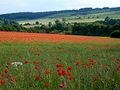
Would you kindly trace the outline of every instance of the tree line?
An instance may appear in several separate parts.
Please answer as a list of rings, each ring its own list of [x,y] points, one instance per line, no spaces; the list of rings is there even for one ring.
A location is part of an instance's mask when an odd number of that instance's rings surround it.
[[[111,19],[108,17],[106,17],[104,21],[99,21],[88,23],[67,23],[64,17],[62,20],[55,20],[55,23],[54,24],[50,22],[49,21],[48,25],[45,25],[38,22],[36,24],[40,26],[38,26],[27,28],[23,27],[23,26],[18,24],[12,25],[2,25],[0,26],[0,30],[13,31],[22,32],[26,32],[41,33],[56,33],[63,34],[76,35],[80,35],[95,36],[109,36],[112,34],[110,33],[116,32],[117,29],[117,33],[120,32],[120,20],[118,19]],[[120,36],[119,33],[118,36]],[[117,35],[116,33],[115,35]]]

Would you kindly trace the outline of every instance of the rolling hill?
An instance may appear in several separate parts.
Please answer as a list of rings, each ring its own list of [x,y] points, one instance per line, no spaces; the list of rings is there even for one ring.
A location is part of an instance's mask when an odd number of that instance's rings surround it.
[[[115,12],[119,12],[118,14],[120,14],[120,12],[119,11],[120,11],[120,7],[111,8],[107,7],[103,7],[105,8],[93,8],[95,9],[91,8],[83,8],[75,10],[68,10],[56,11],[42,12],[24,12],[14,13],[4,14],[0,15],[0,18],[8,19],[13,20],[30,20],[34,19],[49,18],[53,18],[68,17],[74,16],[85,15],[93,14],[102,13],[108,13]]]

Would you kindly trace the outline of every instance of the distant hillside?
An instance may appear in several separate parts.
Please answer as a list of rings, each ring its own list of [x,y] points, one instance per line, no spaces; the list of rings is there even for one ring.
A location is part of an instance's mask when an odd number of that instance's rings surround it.
[[[2,19],[0,17],[0,26],[13,25],[18,25],[18,23],[17,22],[12,20]]]
[[[100,13],[109,12],[116,11],[120,11],[120,7],[113,8],[105,7],[103,8],[94,8],[96,9],[90,8],[84,8],[76,10],[67,10],[57,11],[43,12],[35,12],[37,13],[29,12],[24,12],[16,13],[4,14],[0,15],[0,18],[14,20],[29,20],[43,18],[50,18],[61,17],[68,16],[83,15],[93,14]]]

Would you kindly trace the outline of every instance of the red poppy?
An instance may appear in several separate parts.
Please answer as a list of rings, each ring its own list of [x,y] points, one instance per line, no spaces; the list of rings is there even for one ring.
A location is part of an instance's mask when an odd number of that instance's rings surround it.
[[[7,65],[10,66],[12,64],[9,62],[7,62]]]
[[[28,60],[24,60],[26,61],[23,63],[28,64]]]
[[[96,61],[92,59],[89,59],[87,60],[93,64],[96,64]]]
[[[45,74],[49,74],[50,73],[49,70],[45,70]]]
[[[40,67],[36,66],[35,65],[35,69],[38,69]]]
[[[9,79],[12,77],[9,75],[7,75],[6,78]]]
[[[92,79],[95,81],[98,79],[95,77]]]
[[[0,77],[3,77],[4,75],[5,74],[0,74]]]
[[[40,76],[38,75],[36,75],[35,78],[36,81],[40,80]]]
[[[56,67],[59,68],[63,67],[63,65],[61,64],[57,64]]]
[[[62,75],[66,75],[67,74],[65,70],[62,70]]]
[[[68,65],[67,70],[71,70],[73,69],[69,66]]]
[[[59,72],[61,69],[62,68],[57,68],[57,72]]]
[[[38,62],[39,61],[35,60],[34,59],[33,64],[37,64]]]
[[[10,71],[7,69],[5,69],[4,72],[7,73]]]
[[[46,59],[44,59],[44,62],[48,62],[48,60]]]
[[[73,73],[69,72],[68,71],[67,76],[71,77],[69,76],[72,76],[72,74]]]
[[[47,83],[45,83],[45,87],[49,87],[49,84]]]
[[[61,76],[62,76],[62,71],[60,71],[62,70],[58,71],[58,75]]]
[[[69,79],[70,80],[74,80],[74,78],[70,76]]]
[[[76,64],[76,66],[80,65],[80,61],[77,61]]]
[[[7,82],[5,80],[0,80],[1,85],[3,85]]]

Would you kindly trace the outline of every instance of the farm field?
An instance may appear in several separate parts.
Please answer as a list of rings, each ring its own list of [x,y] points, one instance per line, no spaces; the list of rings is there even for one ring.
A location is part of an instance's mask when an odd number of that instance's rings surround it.
[[[120,17],[120,11],[111,11],[113,12],[108,12],[98,13],[83,15],[79,15],[79,14],[75,16],[72,16],[68,14],[68,15],[61,14],[57,14],[50,17],[54,17],[52,18],[48,17],[39,19],[27,20],[18,20],[17,22],[20,24],[30,23],[31,24],[35,24],[36,21],[38,21],[38,22],[46,25],[50,22],[54,23],[54,21],[58,19],[58,20],[62,20],[62,18],[65,18],[66,20],[66,22],[71,23],[76,23],[74,22],[83,23],[92,22],[99,21],[103,21],[108,15],[110,18],[119,19]],[[32,27],[36,25],[28,25],[30,26],[25,26],[28,27]]]
[[[68,35],[48,34],[29,33],[15,32],[9,32],[1,31],[0,34],[0,90],[120,90],[120,39],[116,39],[107,37],[81,36]]]
[[[53,18],[55,19],[48,18],[44,18],[42,19],[38,19],[30,20],[16,21],[20,24],[24,24],[27,23],[34,24],[32,25],[28,25],[29,27],[38,26],[40,25],[34,25],[35,24],[36,21],[38,21],[38,22],[43,24],[46,25],[50,22],[54,24],[55,22],[55,20],[62,20],[62,18]],[[73,17],[75,18],[69,18],[65,21],[68,23],[76,23],[74,22],[82,23],[93,22],[98,21],[102,21],[105,19],[103,18],[97,18],[99,19],[96,18],[92,19],[94,18],[89,19],[85,18],[86,19],[80,19],[77,17]],[[25,27],[27,27],[26,25]]]

